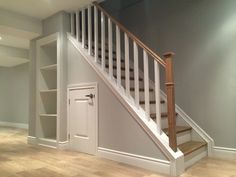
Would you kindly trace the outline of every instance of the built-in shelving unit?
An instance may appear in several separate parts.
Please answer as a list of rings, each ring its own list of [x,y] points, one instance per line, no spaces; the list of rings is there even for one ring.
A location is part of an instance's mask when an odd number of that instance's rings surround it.
[[[58,100],[59,95],[58,93],[60,89],[58,69],[59,63],[59,56],[60,52],[59,43],[59,36],[56,32],[56,34],[51,35],[38,40],[37,43],[37,116],[36,114],[37,119],[36,124],[38,144],[47,146],[56,147],[58,140],[58,121],[59,115],[58,111],[59,103],[59,98]]]

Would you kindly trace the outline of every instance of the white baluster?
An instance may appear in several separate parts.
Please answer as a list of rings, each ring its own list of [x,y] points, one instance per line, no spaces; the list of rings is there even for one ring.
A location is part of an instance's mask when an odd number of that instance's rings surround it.
[[[116,24],[116,54],[117,68],[116,67],[117,71],[117,85],[120,86],[121,86],[121,49],[120,34],[120,30],[118,26]]]
[[[126,33],[125,34],[125,70],[126,86],[126,93],[129,97],[130,95],[130,71],[129,56],[129,39]]]
[[[97,62],[98,58],[98,11],[96,6],[94,6],[94,50],[95,62]]]
[[[82,12],[82,47],[85,48],[86,32],[85,29],[86,28],[85,19],[85,9],[83,9]]]
[[[109,75],[112,79],[113,75],[113,41],[112,37],[113,39],[112,34],[112,22],[110,18],[108,20],[108,32],[109,48]]]
[[[101,55],[102,59],[101,57],[102,68],[104,71],[105,67],[105,17],[103,12],[101,12]]]
[[[80,15],[79,17],[80,12],[78,10],[76,13],[76,38],[78,42],[80,39]]]
[[[149,74],[148,59],[148,55],[146,51],[144,49],[143,51],[143,55],[144,71],[144,84],[145,100],[145,110],[148,118],[150,119],[150,103],[149,99],[150,101],[149,94]]]
[[[89,4],[88,9],[88,52],[91,56],[92,54],[92,26],[91,19],[92,21],[91,16],[91,7]]]
[[[138,47],[135,41],[133,42],[134,54],[134,75],[135,91],[135,103],[138,108],[139,108],[139,71],[138,56]]]
[[[73,37],[75,33],[74,28],[74,13],[72,13],[70,14],[71,22],[71,34]]]
[[[156,120],[158,132],[160,135],[162,130],[161,123],[161,114],[160,103],[161,105],[160,100],[161,102],[160,97],[160,70],[159,65],[155,59],[154,61],[155,77],[155,93],[156,109]]]

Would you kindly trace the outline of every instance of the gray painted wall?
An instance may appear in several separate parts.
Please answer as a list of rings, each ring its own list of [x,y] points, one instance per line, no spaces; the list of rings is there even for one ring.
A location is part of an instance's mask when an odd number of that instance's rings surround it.
[[[225,1],[217,0],[184,0],[180,1],[166,0],[143,0],[143,1],[129,8],[121,10],[119,14],[120,21],[156,52],[160,54],[167,51],[173,51],[177,54],[174,59],[174,63],[176,87],[176,101],[179,106],[208,133],[212,136],[215,141],[217,146],[236,148],[236,140],[234,136],[236,132],[235,126],[236,122],[235,116],[236,112],[235,106],[236,102],[236,96],[235,92],[236,84],[236,22],[236,0],[230,0]],[[113,15],[117,15],[116,11]]]
[[[166,159],[162,153],[150,139],[143,130],[134,119],[117,99],[110,89],[106,85],[89,65],[85,60],[81,54],[75,48],[69,41],[68,46],[68,84],[73,84],[93,82],[98,82],[98,97],[99,103],[98,102],[99,121],[99,131],[98,135],[99,147],[101,147],[129,153],[141,155],[166,160]]]
[[[8,68],[4,67],[0,67],[0,121],[6,122],[17,123],[21,123],[28,124],[29,115],[28,110],[29,112],[29,64],[27,63],[28,64],[17,65],[19,66]]]

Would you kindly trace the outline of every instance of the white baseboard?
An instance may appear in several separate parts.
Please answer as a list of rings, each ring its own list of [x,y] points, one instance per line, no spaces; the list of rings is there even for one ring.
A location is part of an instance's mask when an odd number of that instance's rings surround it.
[[[24,129],[28,129],[28,124],[19,123],[5,122],[0,121],[0,126],[4,126],[18,128]]]
[[[228,148],[215,146],[213,148],[213,152],[212,157],[221,158],[225,159],[236,160],[236,149],[232,148]]]
[[[32,136],[28,136],[27,140],[28,144],[37,145],[39,145],[51,148],[56,148],[56,142],[51,142],[51,143],[47,141],[43,143],[41,142],[44,140],[40,139],[36,139],[38,138]],[[65,142],[59,142],[57,146],[58,149],[60,150],[64,150],[68,149],[69,145],[69,142],[67,141],[63,141]]]
[[[58,149],[61,150],[65,150],[69,148],[69,141],[65,141],[63,142],[59,142],[58,145]]]
[[[152,158],[124,152],[99,147],[98,150],[97,155],[101,157],[116,161],[139,167],[143,168],[157,172],[165,174],[170,175],[170,162],[168,161]]]
[[[28,136],[27,139],[28,144],[36,145],[37,143],[37,138],[32,136]]]

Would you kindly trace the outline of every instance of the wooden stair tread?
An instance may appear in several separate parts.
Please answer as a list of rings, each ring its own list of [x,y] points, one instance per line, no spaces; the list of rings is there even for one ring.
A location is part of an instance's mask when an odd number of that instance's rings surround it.
[[[107,49],[104,50],[106,51],[104,52],[109,53],[109,50]],[[115,54],[116,54],[116,51],[114,49],[112,53]],[[101,47],[98,47],[98,50],[101,51]],[[94,53],[94,46],[92,46],[93,51]]]
[[[190,141],[179,145],[178,144],[178,148],[183,152],[185,156],[203,147],[207,145],[207,144],[206,142]]]
[[[123,81],[126,77],[125,76],[121,76],[121,78]],[[134,77],[130,76],[130,80],[134,80]],[[139,81],[143,81],[143,79],[141,78],[139,78]],[[114,77],[115,78],[117,79],[117,76],[115,74]]]
[[[179,134],[177,133],[182,133],[188,131],[189,131],[193,128],[192,127],[184,126],[176,126],[176,133]],[[165,133],[168,135],[168,128],[164,128],[163,131]]]
[[[144,88],[139,88],[140,93],[141,92],[144,92]],[[131,91],[135,91],[135,88],[131,87],[130,90]],[[150,88],[149,90],[150,92],[154,91],[154,90]]]
[[[150,100],[150,104],[156,104],[156,101],[154,100]],[[140,101],[141,106],[143,104],[145,104],[145,101]],[[163,100],[161,100],[160,103],[163,104],[166,102]]]
[[[161,118],[167,118],[167,112],[163,112],[165,113],[161,113]],[[150,116],[152,119],[156,119],[156,114],[154,113],[152,114],[150,114]],[[176,117],[178,115],[176,112]]]
[[[125,71],[125,67],[121,67],[121,70]],[[131,68],[128,70],[131,72],[135,71]],[[115,66],[113,66],[113,69],[116,70],[118,68]],[[104,66],[107,68],[109,68],[109,65],[107,64]]]
[[[105,58],[107,60],[109,60],[109,56],[106,55]],[[101,59],[103,57],[100,55],[98,55],[98,58]],[[113,61],[116,61],[116,57],[113,56]],[[119,61],[124,62],[124,60],[122,59]]]

